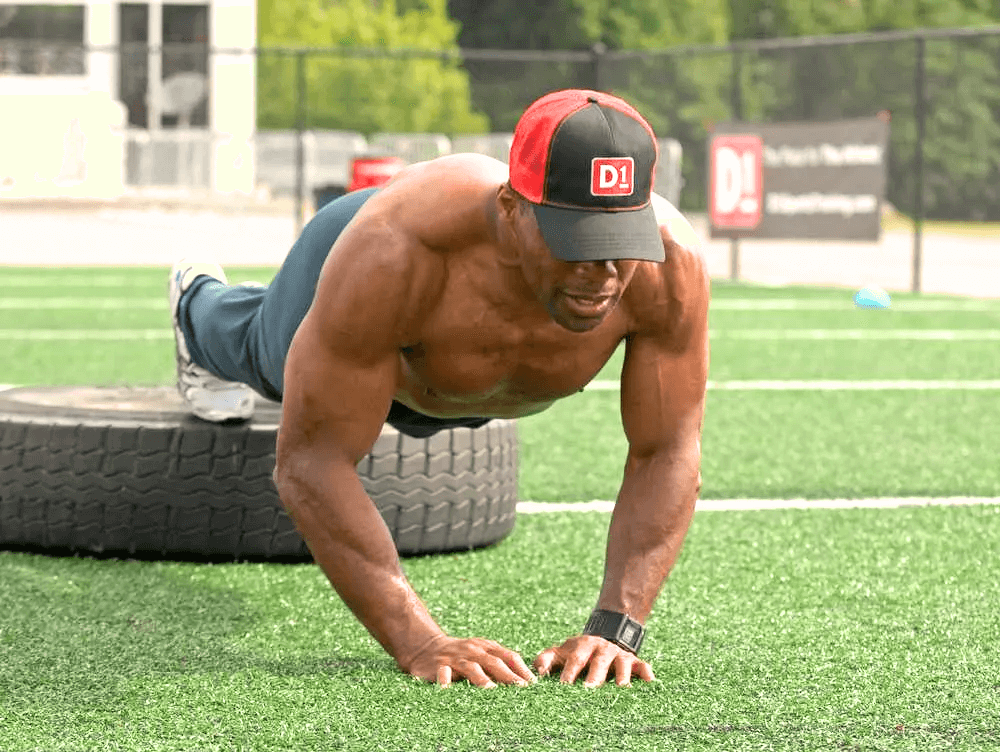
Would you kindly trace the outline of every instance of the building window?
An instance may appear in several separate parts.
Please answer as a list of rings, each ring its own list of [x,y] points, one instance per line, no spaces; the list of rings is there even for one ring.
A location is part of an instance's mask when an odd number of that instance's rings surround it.
[[[163,4],[163,58],[162,65],[164,97],[163,127],[206,127],[208,122],[208,25],[209,9],[207,5]]]
[[[159,114],[159,128],[207,127],[208,123],[208,70],[209,14],[207,5],[167,4],[162,9],[162,44]],[[149,84],[151,49],[149,42],[149,6],[144,3],[123,3],[118,6],[121,47],[121,60],[119,68],[119,95],[128,112],[128,122],[132,127],[150,128]]]
[[[27,75],[50,76],[84,75],[86,71],[84,48],[84,5],[22,5],[0,4],[0,75]]]

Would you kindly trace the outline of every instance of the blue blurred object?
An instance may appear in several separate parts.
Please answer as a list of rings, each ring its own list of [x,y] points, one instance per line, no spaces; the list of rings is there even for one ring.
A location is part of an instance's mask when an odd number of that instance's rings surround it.
[[[856,306],[864,308],[888,308],[891,304],[890,296],[887,292],[878,287],[864,287],[855,294],[854,301]]]

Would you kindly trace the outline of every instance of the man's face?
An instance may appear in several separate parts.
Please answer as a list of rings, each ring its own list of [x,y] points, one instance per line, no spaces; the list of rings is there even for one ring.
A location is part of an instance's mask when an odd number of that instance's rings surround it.
[[[528,285],[556,323],[571,331],[580,333],[594,329],[616,308],[639,263],[637,260],[615,260],[580,262],[567,262],[555,258],[542,237],[530,204],[522,199],[514,216],[515,234],[520,246],[521,270]]]

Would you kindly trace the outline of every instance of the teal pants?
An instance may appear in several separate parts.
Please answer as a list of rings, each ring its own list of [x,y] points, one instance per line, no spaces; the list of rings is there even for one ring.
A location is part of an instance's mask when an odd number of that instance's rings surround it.
[[[356,213],[378,189],[367,189],[344,195],[324,205],[302,231],[270,285],[260,288],[226,285],[207,276],[198,277],[180,300],[179,321],[194,362],[223,379],[245,383],[266,398],[280,402],[284,389],[284,367],[290,344],[313,299],[321,268],[332,245]],[[386,421],[410,436],[427,437],[445,428],[461,426],[478,427],[489,421],[477,416],[454,419],[440,419],[420,414],[394,401]]]

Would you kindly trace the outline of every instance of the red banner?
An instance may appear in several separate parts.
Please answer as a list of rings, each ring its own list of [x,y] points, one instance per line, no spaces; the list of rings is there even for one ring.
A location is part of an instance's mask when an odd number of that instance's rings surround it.
[[[762,217],[762,171],[763,141],[760,136],[750,134],[716,135],[710,142],[710,212],[712,225],[719,229],[753,229],[759,225]]]

